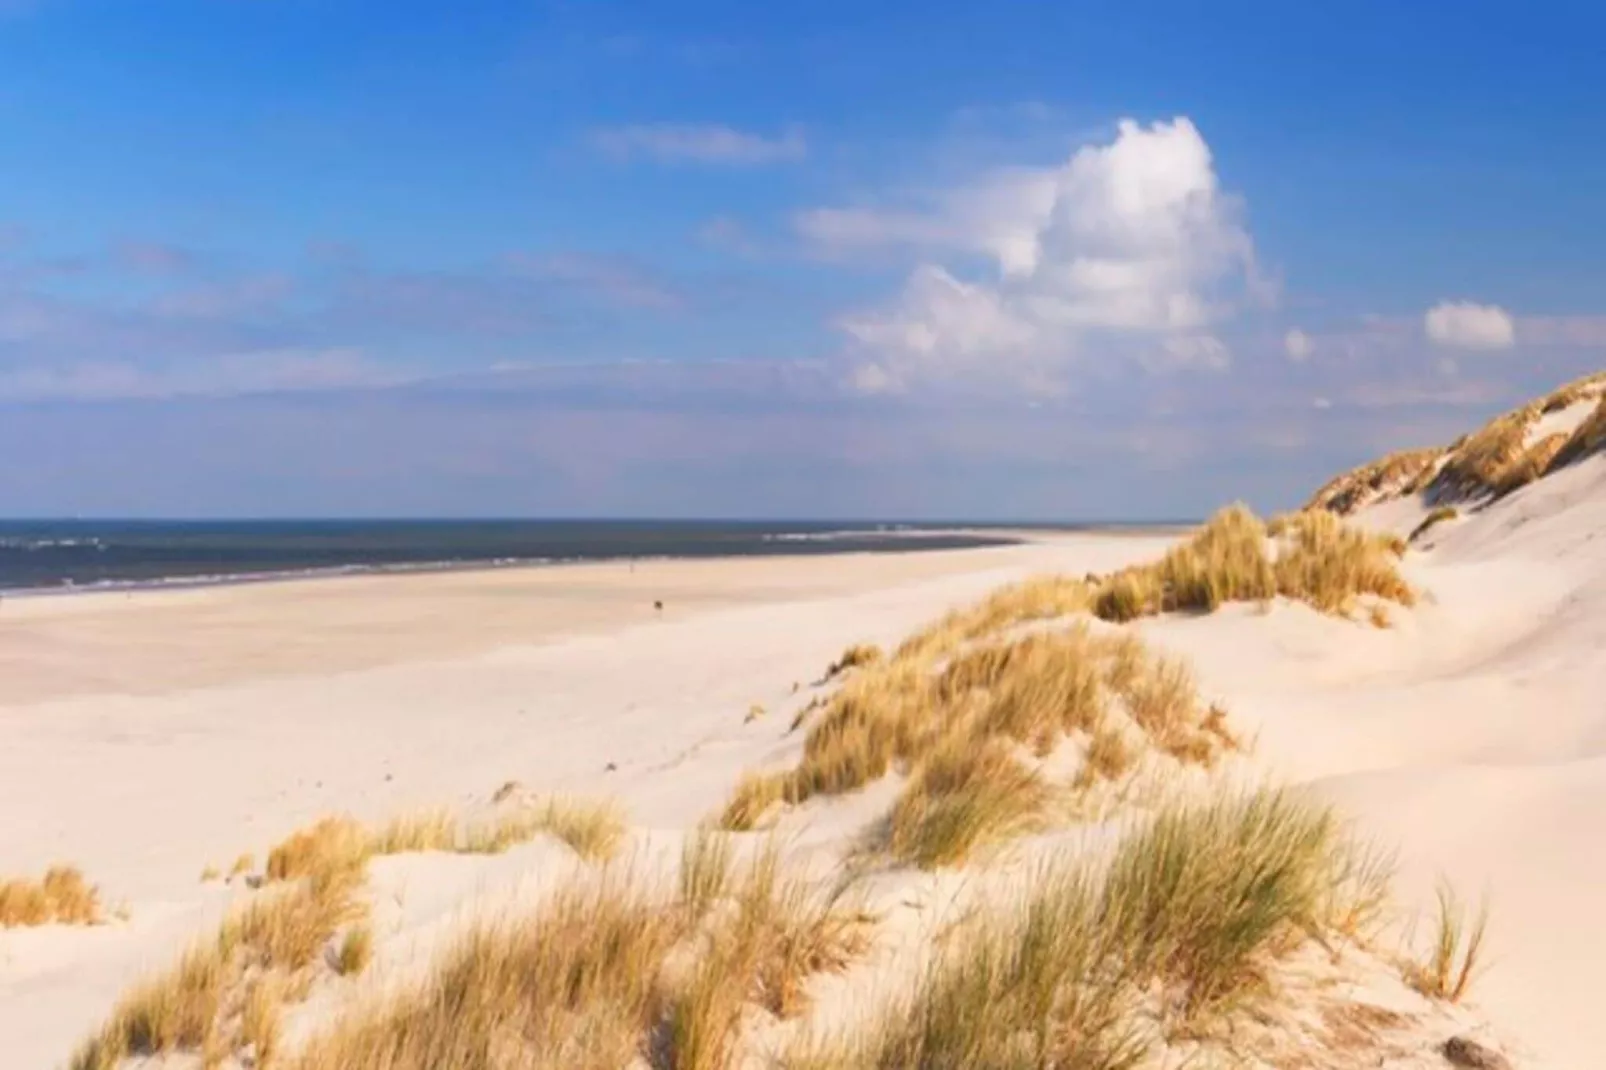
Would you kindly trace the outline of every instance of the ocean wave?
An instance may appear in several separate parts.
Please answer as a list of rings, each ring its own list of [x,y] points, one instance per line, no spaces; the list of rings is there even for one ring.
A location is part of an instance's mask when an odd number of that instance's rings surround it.
[[[236,572],[204,573],[134,578],[107,578],[86,581],[66,576],[54,584],[0,589],[0,595],[9,598],[64,594],[184,589],[368,575],[440,572],[494,568],[529,567],[568,563],[569,559],[534,557],[526,558],[466,559],[423,562],[396,562],[377,564],[358,564]]]
[[[65,549],[85,547],[101,551],[106,550],[106,545],[101,539],[92,537],[80,538],[70,537],[52,538],[0,537],[0,549],[19,550],[29,552],[51,549]]]
[[[949,533],[903,525],[887,525],[869,529],[844,529],[818,532],[796,533],[769,533],[759,536],[762,542],[829,542],[856,539],[943,537]]]

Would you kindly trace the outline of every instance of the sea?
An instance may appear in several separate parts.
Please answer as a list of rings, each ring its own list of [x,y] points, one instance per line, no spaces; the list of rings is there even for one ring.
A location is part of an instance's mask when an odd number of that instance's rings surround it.
[[[188,521],[41,520],[0,522],[0,593],[38,593],[93,589],[220,584],[335,574],[541,565],[567,562],[935,550],[1006,544],[1017,541],[1001,527],[875,523],[579,520],[351,520]]]

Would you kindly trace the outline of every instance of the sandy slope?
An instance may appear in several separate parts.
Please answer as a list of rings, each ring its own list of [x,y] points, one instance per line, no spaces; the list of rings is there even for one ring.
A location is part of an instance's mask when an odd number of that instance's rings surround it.
[[[1606,616],[1606,457],[1596,457],[1554,474],[1473,515],[1443,525],[1408,560],[1408,573],[1431,597],[1387,632],[1365,633],[1299,609],[1279,606],[1268,618],[1238,608],[1205,620],[1170,620],[1146,625],[1147,633],[1194,658],[1205,680],[1224,695],[1241,722],[1260,728],[1260,755],[1291,778],[1316,785],[1402,853],[1402,887],[1426,904],[1441,874],[1472,896],[1487,888],[1493,905],[1493,964],[1478,992],[1479,1001],[1536,1056],[1531,1065],[1583,1068],[1602,1065],[1606,1034],[1595,976],[1606,957],[1606,919],[1600,908],[1606,878]],[[1424,512],[1412,503],[1391,502],[1366,520],[1409,531]]]
[[[71,858],[131,910],[129,922],[95,929],[0,933],[0,1065],[51,1066],[102,1014],[120,989],[221,910],[230,892],[195,882],[200,866],[264,847],[291,828],[336,809],[378,818],[418,804],[481,801],[500,782],[618,795],[631,809],[641,847],[691,825],[722,801],[740,771],[796,754],[786,723],[824,664],[851,640],[887,641],[1011,578],[1052,568],[1077,574],[1155,555],[1164,539],[1072,537],[1046,545],[926,556],[657,566],[662,574],[534,579],[511,610],[507,575],[372,581],[209,592],[95,607],[88,599],[0,618],[9,660],[0,698],[0,813],[0,869],[16,873]],[[1606,550],[1606,457],[1581,463],[1434,533],[1406,566],[1430,597],[1385,632],[1285,606],[1139,624],[1153,641],[1192,658],[1207,690],[1259,737],[1258,756],[1281,775],[1332,795],[1382,841],[1401,846],[1404,891],[1425,903],[1438,873],[1493,895],[1495,964],[1476,996],[1532,1067],[1600,1066],[1606,1031],[1593,979],[1606,948],[1598,901],[1606,868]],[[471,894],[556,879],[570,856],[539,842],[494,859],[406,856],[375,866],[398,939],[380,953],[395,966],[413,959]],[[878,787],[790,821],[801,842],[828,847],[887,800]],[[642,618],[644,591],[675,590],[667,620]],[[941,886],[937,876],[887,891],[902,904]],[[1412,527],[1421,512],[1402,507],[1371,522]],[[743,716],[754,702],[770,712],[748,725]],[[542,583],[563,590],[541,611]]]
[[[478,801],[510,778],[535,788],[617,795],[647,828],[689,827],[720,803],[741,769],[760,763],[784,735],[788,714],[743,726],[750,705],[782,706],[851,640],[888,641],[1006,581],[1050,567],[1102,568],[1154,552],[1164,540],[1071,538],[1052,545],[923,554],[646,564],[328,581],[169,593],[6,602],[0,610],[6,662],[0,690],[0,874],[36,873],[55,860],[75,862],[131,913],[128,923],[87,930],[0,930],[0,1067],[56,1066],[134,977],[171,959],[187,935],[219,915],[230,893],[196,881],[203,866],[264,849],[291,830],[332,811],[379,818],[417,807]],[[481,868],[451,858],[427,860],[424,898],[450,900],[542,858],[525,850]]]

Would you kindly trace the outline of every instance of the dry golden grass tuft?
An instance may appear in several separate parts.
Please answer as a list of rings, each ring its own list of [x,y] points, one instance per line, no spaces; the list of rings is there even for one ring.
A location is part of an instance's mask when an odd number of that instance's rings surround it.
[[[1243,506],[1231,506],[1212,517],[1190,540],[1171,549],[1158,562],[1127,568],[1104,580],[1093,595],[1093,611],[1098,617],[1118,623],[1149,615],[1186,610],[1209,612],[1230,601],[1267,601],[1278,595],[1304,602],[1323,612],[1348,615],[1359,596],[1372,596],[1407,605],[1414,604],[1414,593],[1398,572],[1397,559],[1405,550],[1405,541],[1393,535],[1367,533],[1344,524],[1336,515],[1323,511],[1289,514],[1264,525]]]
[[[97,889],[86,881],[81,871],[74,867],[57,865],[48,869],[41,879],[17,878],[0,880],[0,928],[39,926],[49,924],[94,925],[105,921]]]
[[[773,841],[760,852],[730,893],[731,910],[705,935],[707,946],[687,981],[670,994],[663,1027],[664,1063],[675,1070],[723,1070],[731,1065],[743,1008],[754,1003],[783,1018],[794,1017],[806,1008],[805,983],[816,974],[841,971],[868,948],[872,918],[837,894],[822,895],[807,883],[784,875]]]
[[[976,741],[957,733],[922,761],[897,800],[886,822],[885,849],[898,860],[925,868],[964,863],[979,845],[1030,831],[1038,825],[1050,801],[1050,790],[1039,775],[1015,757],[1010,746],[997,736]]]
[[[1397,452],[1337,476],[1321,487],[1304,507],[1306,511],[1323,510],[1346,516],[1380,497],[1387,497],[1399,492],[1419,489],[1434,473],[1436,464],[1445,452],[1441,448],[1429,448]]]
[[[254,866],[254,856],[249,853],[243,853],[238,856],[228,872],[228,879],[232,880],[233,878],[249,874]]]
[[[719,820],[720,827],[730,831],[749,831],[756,828],[786,800],[791,777],[790,773],[747,773],[739,780]]]
[[[937,960],[921,979],[911,997],[887,1010],[858,1036],[838,1040],[798,1058],[795,1064],[823,1070],[903,1070],[910,1067],[953,1068],[1075,1067],[1079,1070],[1120,1070],[1137,1065],[1149,1046],[1132,1025],[1133,993],[1122,974],[1118,949],[1109,945],[1099,917],[1099,894],[1095,883],[1080,869],[1065,868],[1038,873],[1024,902],[1016,908],[988,912],[964,932],[954,948]]]
[[[1089,742],[1084,765],[1078,776],[1078,785],[1087,786],[1098,780],[1115,781],[1125,776],[1137,762],[1138,753],[1118,728],[1104,724],[1094,731]]]
[[[623,813],[615,803],[553,797],[538,806],[516,809],[466,827],[457,838],[456,850],[466,853],[499,853],[542,834],[550,835],[562,841],[578,854],[587,859],[605,859],[612,856],[622,841],[626,827]]]
[[[1326,613],[1348,613],[1357,597],[1366,595],[1408,606],[1415,604],[1415,593],[1398,572],[1397,560],[1405,551],[1405,540],[1391,534],[1371,534],[1346,525],[1331,513],[1302,513],[1289,541],[1282,546],[1275,562],[1278,591],[1286,597],[1301,600]]]
[[[1458,509],[1452,506],[1442,505],[1436,507],[1413,529],[1408,538],[1408,542],[1413,543],[1437,525],[1446,521],[1456,519],[1459,515]]]
[[[342,975],[360,971],[371,957],[373,939],[362,894],[368,860],[373,856],[431,850],[492,853],[547,832],[587,858],[611,855],[624,833],[624,822],[615,806],[552,798],[542,806],[511,811],[463,829],[448,811],[425,811],[370,829],[349,817],[328,817],[290,835],[268,853],[266,879],[281,886],[228,916],[214,938],[190,949],[173,969],[135,988],[116,1005],[107,1024],[73,1057],[73,1070],[108,1070],[124,1058],[193,1050],[213,1061],[249,1050],[260,1066],[264,1049],[275,1042],[283,1001],[303,996],[320,961]],[[235,873],[250,869],[250,856],[240,857]]]
[[[605,858],[615,850],[624,836],[625,822],[621,811],[612,803],[553,797],[541,802],[514,807],[468,824],[459,821],[450,811],[434,809],[400,817],[371,830],[350,817],[329,817],[293,834],[271,850],[267,864],[267,879],[277,881],[345,869],[361,869],[372,856],[433,851],[474,854],[496,854],[543,834],[552,835],[586,858]]]
[[[371,836],[361,824],[349,817],[325,817],[311,826],[293,833],[270,851],[266,865],[266,876],[271,881],[286,881],[308,876],[348,871],[360,871],[373,851]]]
[[[1433,503],[1503,496],[1570,463],[1606,443],[1606,373],[1595,373],[1560,387],[1547,396],[1503,414],[1446,447],[1399,452],[1337,476],[1319,489],[1304,508],[1307,512],[1324,511],[1344,516],[1375,502],[1422,492]],[[1571,435],[1550,435],[1530,444],[1534,429],[1541,417],[1599,397],[1597,408]]]
[[[372,959],[373,949],[373,932],[370,926],[363,922],[348,929],[341,941],[334,958],[334,969],[339,975],[348,976],[361,972]]]
[[[1520,462],[1526,449],[1528,431],[1539,415],[1541,406],[1535,403],[1497,417],[1450,449],[1445,463],[1428,489],[1436,497],[1467,497],[1496,492],[1509,470]]]
[[[376,855],[389,855],[438,851],[450,852],[456,849],[458,841],[457,820],[451,811],[437,808],[397,817],[368,833],[367,852]]]
[[[1366,914],[1370,900],[1387,891],[1374,866],[1357,881],[1359,852],[1328,810],[1276,792],[1264,791],[1167,809],[1119,842],[1107,871],[1079,862],[1034,873],[1019,907],[985,911],[937,958],[909,998],[891,1006],[861,1033],[800,1054],[795,1065],[823,1068],[977,1067],[993,1069],[1050,1066],[1119,1070],[1140,1065],[1162,1036],[1190,1031],[1204,1022],[1229,1018],[1265,992],[1264,979],[1276,962],[1328,933],[1335,917]]]
[[[1044,575],[1000,588],[975,606],[949,614],[904,642],[894,656],[897,662],[929,662],[951,654],[969,642],[997,636],[1019,625],[1055,619],[1086,610],[1089,603],[1089,585],[1085,580],[1059,575]]]
[[[860,643],[847,647],[840,657],[829,665],[823,677],[823,681],[829,681],[851,670],[875,664],[885,656],[879,645]]]
[[[1545,436],[1526,448],[1513,462],[1501,471],[1492,489],[1495,496],[1500,497],[1510,494],[1540,478],[1548,472],[1554,460],[1568,441],[1569,435],[1559,432]]]
[[[897,769],[911,775],[892,815],[884,843],[895,857],[921,865],[942,865],[965,859],[975,847],[1016,833],[1043,811],[1056,785],[1044,782],[1014,751],[1025,747],[1041,759],[1067,743],[1096,750],[1070,788],[1088,789],[1097,780],[1124,777],[1147,749],[1183,762],[1211,766],[1222,753],[1239,747],[1219,711],[1203,706],[1186,666],[1150,654],[1135,635],[1095,633],[1083,622],[1068,627],[971,640],[933,661],[930,644],[919,644],[848,680],[829,700],[810,728],[799,763],[792,770],[748,775],[737,785],[718,823],[730,831],[746,831],[764,823],[782,806],[855,790]]]
[[[339,929],[362,921],[367,909],[361,898],[362,866],[349,864],[346,856],[307,846],[315,840],[324,845],[340,838],[324,830],[295,842],[294,850],[279,854],[281,874],[289,868],[304,867],[292,883],[258,898],[227,916],[214,937],[191,948],[173,969],[135,987],[118,1002],[105,1025],[72,1057],[72,1070],[109,1070],[128,1057],[197,1051],[215,1059],[222,1054],[239,1054],[254,1044],[268,1044],[275,1035],[279,1004],[311,983],[310,973]]]
[[[731,836],[715,830],[702,829],[689,836],[683,845],[680,872],[680,902],[693,918],[701,920],[713,905],[724,898],[730,886],[733,863]]]
[[[1461,1001],[1469,990],[1479,971],[1489,917],[1487,898],[1482,901],[1477,912],[1469,921],[1466,908],[1452,887],[1443,883],[1438,892],[1435,940],[1424,961],[1406,963],[1406,979],[1419,991],[1426,995],[1454,1003]]]
[[[1332,896],[1348,862],[1347,843],[1331,811],[1271,790],[1244,796],[1220,798],[1202,805],[1169,809],[1118,847],[1105,880],[1100,917],[1126,952],[1126,963],[1141,978],[1162,983],[1187,1018],[1226,1004],[1258,988],[1267,958],[1320,932],[1334,910]]]
[[[352,1067],[384,1067],[388,1070],[510,1066],[543,1068],[623,1066],[641,1052],[642,1040],[655,1023],[661,1002],[656,983],[660,966],[671,947],[684,935],[680,917],[627,877],[611,874],[570,884],[533,915],[475,926],[454,940],[425,982],[363,1012],[345,1015],[286,1063],[293,1070],[345,1070]]]
[[[868,945],[870,919],[836,895],[820,895],[809,884],[784,876],[772,843],[736,876],[729,837],[707,831],[688,841],[683,858],[680,901],[668,901],[629,871],[611,870],[575,878],[534,914],[474,926],[455,939],[421,984],[392,994],[362,1013],[344,1015],[285,1064],[292,1070],[345,1070],[349,1067],[425,1070],[441,1067],[615,1068],[647,1056],[678,1070],[728,1067],[744,1008],[757,1004],[780,1016],[796,1015],[806,1005],[804,985],[816,973],[842,969]],[[689,970],[669,969],[676,957],[690,958]]]
[[[1557,451],[1547,466],[1547,474],[1571,464],[1589,454],[1599,450],[1606,445],[1606,393],[1603,393],[1597,407],[1572,433]]]

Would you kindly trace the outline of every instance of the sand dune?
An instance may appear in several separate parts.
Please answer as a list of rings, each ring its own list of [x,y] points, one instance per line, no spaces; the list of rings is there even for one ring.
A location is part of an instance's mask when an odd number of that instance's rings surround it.
[[[40,872],[58,859],[81,866],[120,915],[99,926],[0,930],[0,1064],[60,1066],[127,989],[253,894],[241,881],[200,883],[200,870],[267,847],[322,816],[345,812],[372,823],[428,805],[490,815],[498,785],[618,799],[630,818],[626,852],[646,871],[672,875],[689,832],[721,809],[744,772],[795,767],[805,746],[793,716],[838,685],[816,683],[826,665],[853,641],[895,646],[913,631],[1009,582],[1050,571],[1078,577],[1153,559],[1174,541],[1163,537],[1066,536],[1013,548],[887,557],[704,563],[376,579],[5,604],[0,621],[9,654],[0,694],[0,853],[8,874]],[[1260,1037],[1259,1065],[1294,1065],[1300,1018],[1329,988],[1402,1017],[1369,1033],[1349,1063],[1341,1045],[1298,1065],[1448,1066],[1437,1046],[1452,1034],[1475,1035],[1510,1052],[1514,1065],[1569,1070],[1597,1065],[1606,1040],[1592,978],[1606,950],[1597,901],[1606,879],[1606,706],[1606,457],[1582,456],[1504,494],[1463,497],[1458,514],[1420,536],[1401,564],[1421,598],[1381,628],[1286,601],[1143,619],[1121,627],[1191,664],[1205,699],[1221,703],[1253,752],[1227,761],[1221,775],[1305,785],[1355,819],[1365,838],[1400,849],[1399,912],[1385,938],[1398,943],[1443,876],[1472,898],[1487,889],[1493,908],[1488,972],[1458,1007],[1411,993],[1388,958],[1365,953],[1279,966],[1286,1035]],[[1130,813],[1111,824],[1056,825],[1031,832],[991,861],[961,869],[880,868],[858,889],[879,933],[860,963],[808,983],[813,1006],[806,1018],[744,1017],[748,1056],[784,1050],[805,1028],[845,1030],[913,980],[934,936],[1015,889],[1037,862],[1109,851]],[[536,898],[588,867],[560,844],[541,836],[502,854],[403,853],[368,863],[377,956],[363,976],[319,982],[289,1021],[292,1048],[397,979],[413,978],[471,917]],[[898,775],[849,793],[812,798],[778,817],[789,863],[826,880],[901,792]],[[1366,494],[1357,522],[1406,535],[1435,504],[1423,487]],[[1574,432],[1587,417],[1578,399],[1534,416],[1543,434]],[[645,607],[669,591],[662,619]]]

